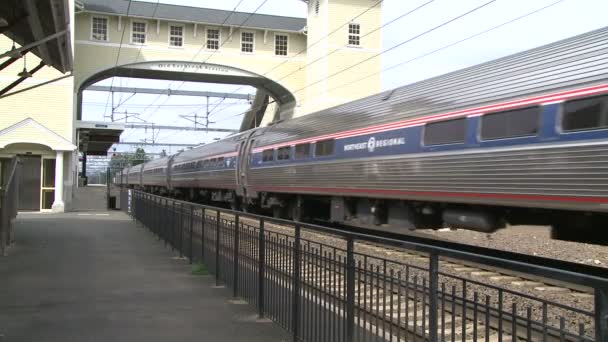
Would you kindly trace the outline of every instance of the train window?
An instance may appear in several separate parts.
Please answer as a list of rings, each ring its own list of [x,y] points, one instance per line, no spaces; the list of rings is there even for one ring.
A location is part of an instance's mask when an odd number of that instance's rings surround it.
[[[224,165],[224,157],[221,157],[217,159],[217,167],[223,167]]]
[[[210,158],[209,165],[211,167],[216,167],[217,165],[217,160],[216,158],[212,158],[211,160]]]
[[[291,147],[289,146],[285,146],[287,147],[282,147],[277,149],[277,159],[280,160],[289,160],[290,158]]]
[[[538,133],[540,118],[540,107],[535,106],[526,108],[484,115],[481,119],[481,138],[485,140],[529,136],[533,136]]]
[[[333,138],[329,140],[317,141],[316,143],[315,152],[315,156],[325,156],[332,155],[334,152],[334,146],[335,142]]]
[[[437,122],[427,124],[424,130],[424,145],[436,145],[443,144],[462,143],[465,141],[466,125],[466,118],[459,118],[461,119],[456,119]]]
[[[310,155],[310,143],[307,143],[303,144],[299,144],[295,146],[295,159],[304,159],[309,157]]]
[[[272,149],[267,149],[269,150],[264,150],[262,153],[262,160],[265,162],[273,161],[274,159],[274,150]]]
[[[202,165],[202,160],[201,162],[200,160],[196,162],[196,168],[199,169],[200,169]]]
[[[589,98],[579,100],[567,101],[564,106],[564,112],[562,120],[562,127],[564,131],[593,130],[593,129],[608,128],[608,96],[601,96],[597,97]]]

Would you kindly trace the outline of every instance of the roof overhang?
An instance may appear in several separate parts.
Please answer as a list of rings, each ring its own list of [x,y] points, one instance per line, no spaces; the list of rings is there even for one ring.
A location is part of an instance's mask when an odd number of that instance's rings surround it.
[[[107,155],[108,151],[113,144],[120,142],[120,136],[125,129],[124,124],[104,122],[84,121],[76,121],[76,125],[78,141],[78,150],[89,155]]]
[[[71,45],[70,22],[70,9],[69,0],[1,0],[0,5],[0,33],[4,34],[21,46],[32,46],[30,51],[40,58],[45,64],[54,68],[63,73],[73,70],[73,58]],[[51,39],[47,38],[57,35]]]

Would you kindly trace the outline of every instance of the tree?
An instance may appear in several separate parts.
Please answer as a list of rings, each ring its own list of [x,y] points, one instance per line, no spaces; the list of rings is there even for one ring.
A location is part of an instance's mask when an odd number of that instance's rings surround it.
[[[109,163],[109,166],[113,174],[118,173],[124,168],[141,164],[150,160],[150,157],[146,155],[145,149],[141,148],[137,148],[135,153],[117,153],[113,154]]]

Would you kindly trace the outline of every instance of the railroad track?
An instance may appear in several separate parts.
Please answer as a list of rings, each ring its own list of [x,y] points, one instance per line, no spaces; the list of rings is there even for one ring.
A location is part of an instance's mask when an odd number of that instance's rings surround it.
[[[593,290],[589,288],[555,280],[507,270],[496,267],[442,257],[440,260],[440,266],[446,271],[455,275],[465,275],[475,277],[476,279],[490,281],[497,285],[507,285],[513,287],[514,289],[525,288],[532,290],[540,294],[545,293],[553,293],[568,294],[577,299],[587,299],[592,300],[594,296]],[[401,249],[365,242],[356,242],[355,247],[371,250],[378,253],[384,254],[384,256],[400,261],[428,262],[428,256],[414,251]],[[285,232],[289,232],[293,229],[274,224],[266,224],[267,228],[273,228]],[[327,239],[327,237],[317,233],[310,232],[309,235],[321,239]],[[256,220],[241,219],[248,224],[257,225]]]
[[[395,274],[400,271],[395,269],[381,273],[374,266],[361,268],[357,268],[355,283],[355,316],[359,334],[369,334],[387,341],[410,341],[414,339],[425,339],[429,337],[430,311],[428,279],[416,276],[400,280],[387,276],[388,273]],[[443,284],[439,292],[437,335],[441,341],[541,341],[565,341],[584,340],[576,337],[564,328],[563,322],[560,328],[533,320],[530,308],[523,318],[517,311],[499,310],[491,305],[489,298],[483,298],[476,294],[472,300],[459,294],[454,287],[450,289]],[[316,250],[311,250],[309,245],[302,250],[304,260],[300,263],[301,277],[301,295],[304,303],[312,303],[340,319],[345,317],[346,285],[344,269],[345,264],[338,261],[344,259],[344,255],[328,255]],[[279,286],[289,285],[293,275],[294,260],[293,254],[288,252],[289,236],[283,238],[271,239],[266,242],[270,249],[266,256],[266,260],[268,279]],[[257,244],[247,239],[239,244],[239,254],[254,261],[258,256]],[[229,263],[233,261],[233,251],[222,241],[220,256]],[[249,271],[254,272],[251,266],[246,263],[241,263],[240,267],[250,267]],[[272,231],[275,227],[267,226]]]

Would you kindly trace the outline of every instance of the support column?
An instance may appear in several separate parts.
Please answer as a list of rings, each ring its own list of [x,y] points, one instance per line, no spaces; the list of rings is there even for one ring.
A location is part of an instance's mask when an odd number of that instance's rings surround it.
[[[54,202],[51,209],[55,212],[64,212],[65,208],[65,205],[63,201],[63,191],[64,187],[63,180],[64,152],[62,151],[56,151],[55,172],[55,181]]]

